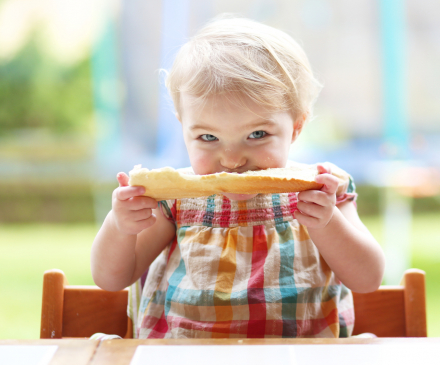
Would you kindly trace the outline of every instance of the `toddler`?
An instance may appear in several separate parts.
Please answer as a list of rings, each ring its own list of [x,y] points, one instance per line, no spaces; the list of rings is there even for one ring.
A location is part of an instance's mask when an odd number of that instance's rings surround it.
[[[93,279],[102,289],[114,291],[130,286],[138,290],[141,276],[149,270],[141,295],[133,290],[129,302],[139,294],[139,309],[129,312],[134,322],[134,338],[250,338],[273,337],[349,337],[355,322],[351,290],[358,292],[375,291],[381,283],[384,267],[384,257],[379,245],[359,219],[355,203],[355,185],[348,174],[330,163],[316,164],[319,173],[315,180],[323,185],[322,189],[298,193],[243,195],[228,193],[199,198],[157,201],[144,195],[144,187],[129,187],[126,173],[118,173],[119,186],[112,195],[112,207],[93,243],[91,260]],[[289,147],[298,137],[312,112],[312,105],[320,89],[302,49],[291,37],[281,31],[250,20],[234,18],[213,20],[180,49],[167,79],[167,86],[174,102],[177,118],[180,122],[192,167],[183,170],[189,174],[210,174],[223,171],[240,173],[246,171],[300,165],[288,160]]]

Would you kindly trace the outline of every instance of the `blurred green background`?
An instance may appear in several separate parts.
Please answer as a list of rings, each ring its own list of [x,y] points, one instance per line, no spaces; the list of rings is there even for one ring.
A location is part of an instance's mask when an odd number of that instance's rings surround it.
[[[0,0],[0,338],[38,338],[41,307],[42,280],[45,269],[63,269],[71,285],[93,284],[89,266],[91,245],[104,215],[110,207],[110,193],[117,185],[113,177],[120,168],[128,172],[135,162],[150,167],[160,167],[164,162],[154,156],[160,92],[157,70],[161,67],[160,52],[162,2],[112,2],[62,1],[55,2]],[[378,2],[363,0],[356,3],[356,9],[347,1],[205,1],[193,0],[187,34],[191,34],[209,18],[224,11],[238,13],[287,30],[301,40],[325,87],[316,106],[317,118],[305,131],[292,155],[306,162],[310,159],[333,161],[354,175],[359,194],[358,208],[361,218],[379,242],[385,245],[384,207],[386,200],[385,188],[378,182],[380,173],[373,173],[373,178],[365,178],[366,164],[375,159],[384,158],[381,126],[380,79],[379,15]],[[426,166],[439,161],[440,112],[438,104],[440,73],[439,22],[432,15],[440,7],[431,1],[407,1],[408,37],[412,51],[408,70],[411,140],[411,148],[417,158],[423,158]],[[425,270],[427,275],[428,336],[440,336],[440,197],[436,188],[425,197],[411,198],[401,196],[412,214],[408,229],[410,250],[408,266]],[[121,128],[114,134],[123,147],[123,161],[107,161],[107,170],[101,170],[100,142],[108,133],[97,120],[103,117],[97,98],[116,92],[114,115]],[[97,61],[99,47],[108,36],[108,24],[113,24],[114,35],[107,47],[115,47],[117,82],[97,83],[97,70],[105,67]],[[316,125],[322,133],[313,132]]]

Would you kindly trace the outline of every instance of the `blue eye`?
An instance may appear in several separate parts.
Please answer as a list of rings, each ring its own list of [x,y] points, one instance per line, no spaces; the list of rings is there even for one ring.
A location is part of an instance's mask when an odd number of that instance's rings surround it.
[[[217,137],[213,136],[215,135],[207,134],[203,134],[205,135],[201,135],[200,138],[205,141],[209,142],[217,140]]]
[[[260,139],[266,136],[268,134],[264,131],[256,131],[250,134],[249,138],[254,139]]]

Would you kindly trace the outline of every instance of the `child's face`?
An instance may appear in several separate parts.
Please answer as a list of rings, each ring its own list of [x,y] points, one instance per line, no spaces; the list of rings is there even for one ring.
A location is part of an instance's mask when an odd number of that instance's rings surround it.
[[[196,174],[211,174],[224,171],[241,173],[250,170],[256,170],[285,167],[288,157],[290,144],[295,140],[301,128],[294,128],[294,122],[290,113],[286,111],[276,112],[267,111],[251,100],[246,100],[247,108],[233,104],[224,96],[213,96],[208,98],[202,103],[196,103],[194,96],[182,93],[181,98],[182,116],[176,115],[182,124],[185,143],[188,151],[191,164]],[[232,194],[224,194],[233,199],[249,199],[249,196],[240,196]]]

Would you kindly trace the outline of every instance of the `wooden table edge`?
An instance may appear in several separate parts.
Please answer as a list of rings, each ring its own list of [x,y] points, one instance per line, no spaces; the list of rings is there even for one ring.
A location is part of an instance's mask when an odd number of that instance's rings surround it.
[[[5,345],[29,346],[36,345],[44,345],[48,346],[52,345],[59,346],[49,364],[52,365],[86,365],[90,364],[100,344],[99,341],[93,341],[86,339],[48,339],[26,340],[17,340],[12,339],[8,340],[0,340],[0,346]]]
[[[440,344],[440,338],[353,338],[335,339],[315,339],[317,338],[309,339],[304,338],[298,339],[282,339],[278,338],[270,339],[130,339],[102,341],[97,350],[95,355],[92,360],[91,365],[102,365],[106,364],[119,365],[129,365],[138,346],[143,345],[155,345],[164,346],[175,345],[186,346],[209,345],[216,345],[220,346],[225,345],[299,345],[348,344],[382,345],[391,344],[427,344],[429,343]]]

